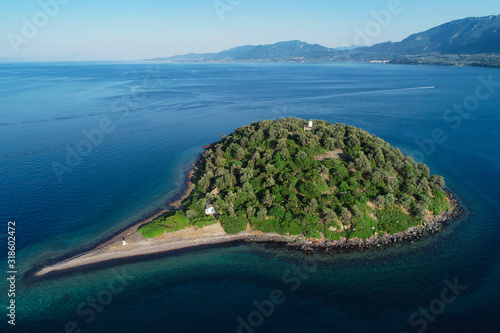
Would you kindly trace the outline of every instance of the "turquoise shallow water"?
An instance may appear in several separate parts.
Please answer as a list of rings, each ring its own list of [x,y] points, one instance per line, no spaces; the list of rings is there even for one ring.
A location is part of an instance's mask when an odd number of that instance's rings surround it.
[[[3,141],[0,147],[0,221],[16,220],[18,253],[17,324],[14,330],[3,319],[0,327],[13,332],[63,332],[66,327],[84,332],[238,332],[295,332],[419,332],[497,332],[499,327],[500,277],[498,206],[500,181],[499,124],[500,87],[494,91],[454,129],[443,117],[448,109],[474,95],[481,76],[500,83],[499,72],[491,69],[363,65],[359,64],[169,64],[52,63],[46,64],[0,64],[0,133]],[[184,169],[201,150],[201,146],[219,140],[221,133],[229,134],[234,128],[257,120],[290,116],[321,119],[355,125],[379,136],[405,152],[418,155],[419,143],[431,138],[435,129],[440,127],[448,138],[437,145],[431,155],[421,155],[434,173],[441,174],[469,214],[454,222],[443,232],[417,242],[372,251],[313,257],[261,245],[244,244],[196,251],[87,272],[75,272],[59,278],[31,284],[24,283],[21,274],[40,261],[79,248],[154,211],[181,189]],[[464,289],[451,303],[440,302],[443,290],[456,280]],[[103,121],[109,126],[101,141],[89,148],[80,142],[89,140],[85,133],[95,133]],[[265,308],[273,290],[281,290],[283,303]],[[66,160],[71,151],[83,150],[82,159],[70,167]],[[54,169],[54,162],[69,167],[59,180]],[[418,311],[434,306],[428,318]],[[95,297],[107,304],[89,305]],[[260,316],[255,302],[264,306]]]

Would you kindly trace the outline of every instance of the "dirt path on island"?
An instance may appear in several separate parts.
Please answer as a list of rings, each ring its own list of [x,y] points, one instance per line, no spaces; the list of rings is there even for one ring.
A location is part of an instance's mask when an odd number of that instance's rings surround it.
[[[252,234],[246,231],[236,234],[226,234],[220,223],[216,223],[202,228],[192,227],[175,232],[165,234],[159,237],[151,239],[144,238],[137,232],[130,237],[124,246],[122,239],[110,242],[93,250],[74,257],[53,265],[47,266],[38,271],[34,276],[42,276],[49,273],[57,271],[61,271],[83,266],[91,265],[113,260],[160,253],[175,250],[213,244],[219,244],[248,238]]]

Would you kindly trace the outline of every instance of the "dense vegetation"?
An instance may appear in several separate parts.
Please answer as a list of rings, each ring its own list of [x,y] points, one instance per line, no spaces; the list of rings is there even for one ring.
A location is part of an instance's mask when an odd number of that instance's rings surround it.
[[[305,130],[306,121],[294,118],[276,120],[265,120],[241,127],[206,150],[201,159],[196,188],[184,204],[183,210],[160,218],[138,230],[146,237],[155,237],[165,232],[178,230],[191,225],[200,226],[216,222],[213,217],[205,215],[205,205],[210,204],[215,206],[216,216],[228,233],[235,233],[246,229],[248,222],[256,230],[316,238],[325,237],[329,239],[350,238],[367,238],[375,234],[395,233],[422,223],[425,217],[449,209],[449,203],[443,190],[444,182],[442,176],[430,175],[427,165],[417,163],[381,139],[355,127],[315,120],[313,130]]]
[[[166,232],[170,232],[177,231],[184,229],[191,226],[201,227],[212,224],[215,222],[214,218],[210,216],[201,216],[194,221],[192,218],[190,219],[186,216],[191,216],[182,211],[177,211],[155,219],[154,221],[143,226],[139,230],[145,238],[152,238],[157,237],[161,235]]]

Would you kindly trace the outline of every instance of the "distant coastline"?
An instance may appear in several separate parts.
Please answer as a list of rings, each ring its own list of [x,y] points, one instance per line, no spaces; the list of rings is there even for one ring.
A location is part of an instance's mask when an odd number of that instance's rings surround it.
[[[346,47],[331,48],[318,44],[311,44],[298,40],[283,41],[272,44],[239,46],[216,53],[191,53],[166,57],[159,57],[149,60],[160,61],[195,63],[250,62],[265,63],[279,62],[284,63],[324,63],[347,62],[409,64],[424,64],[435,65],[500,68],[500,54],[499,39],[500,15],[490,15],[482,17],[469,17],[445,23],[428,30],[415,33],[399,42],[389,41],[368,46],[370,40],[365,32],[359,30],[353,40],[353,45]]]
[[[277,63],[300,64],[345,64],[354,63],[376,65],[426,65],[450,67],[474,67],[500,69],[500,56],[489,55],[483,58],[465,55],[457,59],[457,56],[452,55],[432,56],[424,56],[405,57],[401,57],[390,60],[370,60],[358,61],[354,60],[350,61],[346,60],[336,60],[332,61],[320,60],[257,60],[223,60],[217,61],[213,60],[207,61],[177,61],[155,60],[146,60],[164,63],[201,64],[232,64],[236,63],[267,64]]]

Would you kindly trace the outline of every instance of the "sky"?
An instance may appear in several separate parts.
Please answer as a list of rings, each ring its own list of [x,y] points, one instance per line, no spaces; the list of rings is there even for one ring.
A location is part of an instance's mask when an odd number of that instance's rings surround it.
[[[316,43],[329,47],[338,47],[361,44],[370,45],[387,41],[399,41],[410,35],[450,21],[472,16],[500,15],[500,2],[489,0],[347,0],[149,0],[144,1],[128,0],[27,0],[19,1],[9,0],[3,2],[0,14],[0,58],[24,60],[136,60],[170,56],[192,52],[197,53],[216,52],[242,45],[271,44],[277,42],[297,39],[309,43]]]

